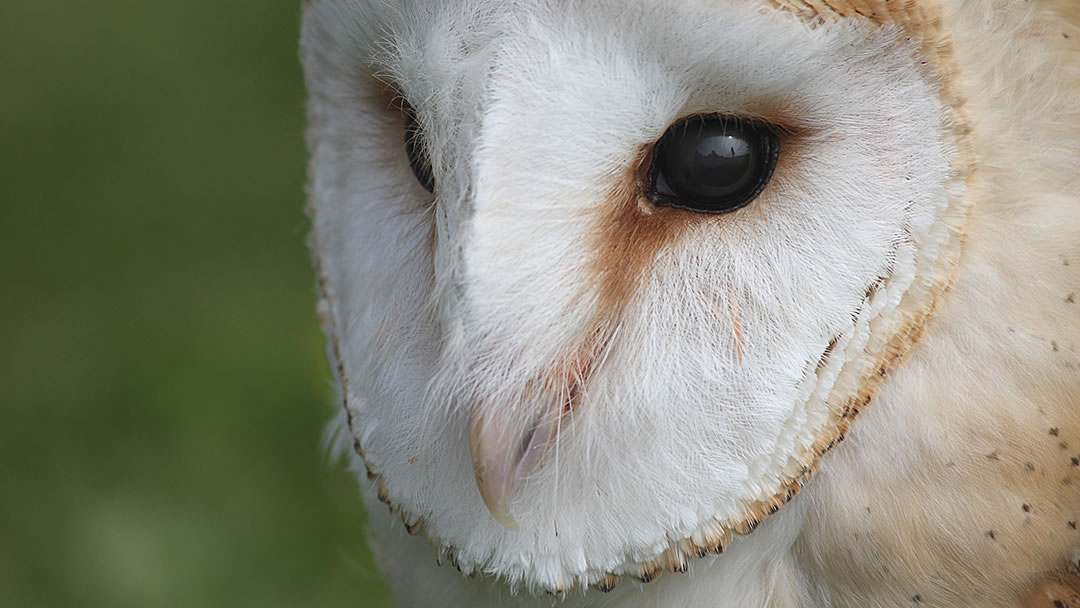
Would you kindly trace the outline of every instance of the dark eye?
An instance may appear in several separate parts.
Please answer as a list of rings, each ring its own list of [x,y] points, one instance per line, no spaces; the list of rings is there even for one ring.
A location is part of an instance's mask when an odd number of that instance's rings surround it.
[[[413,173],[421,185],[430,192],[434,191],[434,178],[431,163],[424,149],[422,130],[411,107],[406,106],[403,111],[405,115],[405,148]]]
[[[713,116],[696,116],[677,123],[668,130],[656,146],[650,172],[650,193],[654,204],[681,208],[696,212],[716,214],[730,212],[749,204],[761,192],[773,173],[779,153],[779,140],[773,130],[763,123],[729,117]]]

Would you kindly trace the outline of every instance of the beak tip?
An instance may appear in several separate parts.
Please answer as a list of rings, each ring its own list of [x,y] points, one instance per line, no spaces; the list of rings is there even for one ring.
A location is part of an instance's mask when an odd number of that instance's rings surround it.
[[[514,532],[518,531],[519,527],[511,512],[509,505],[510,492],[508,488],[505,492],[494,492],[492,486],[486,484],[478,477],[477,481],[483,501],[488,510],[496,521],[502,526],[509,531]]]
[[[491,512],[496,521],[506,529],[511,532],[515,532],[519,531],[519,526],[507,507],[504,505],[498,510],[490,509]]]

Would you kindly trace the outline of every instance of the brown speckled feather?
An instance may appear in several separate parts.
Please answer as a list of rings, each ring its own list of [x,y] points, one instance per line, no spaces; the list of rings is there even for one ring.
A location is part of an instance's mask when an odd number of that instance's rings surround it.
[[[1075,572],[1065,574],[1048,578],[1041,582],[1037,587],[1021,604],[1022,608],[1075,608],[1080,607],[1080,575]]]
[[[853,429],[852,439],[827,463],[810,491],[811,517],[797,551],[834,606],[894,606],[1080,608],[1080,579],[1076,572],[1080,546],[1080,273],[1080,2],[1059,0],[1037,3],[1002,0],[956,0],[943,3],[945,23],[959,69],[957,82],[972,123],[977,169],[969,185],[974,204],[963,257],[952,288],[914,349]]]

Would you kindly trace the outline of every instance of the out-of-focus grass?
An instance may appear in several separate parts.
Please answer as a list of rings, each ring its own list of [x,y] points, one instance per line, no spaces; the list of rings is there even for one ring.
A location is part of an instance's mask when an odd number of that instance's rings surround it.
[[[302,84],[295,49],[300,0],[149,2],[142,0],[3,0],[0,8],[0,413],[0,606],[261,606],[385,606],[387,597],[363,545],[361,504],[348,474],[327,466],[318,439],[333,406],[313,307],[313,279],[305,246]]]

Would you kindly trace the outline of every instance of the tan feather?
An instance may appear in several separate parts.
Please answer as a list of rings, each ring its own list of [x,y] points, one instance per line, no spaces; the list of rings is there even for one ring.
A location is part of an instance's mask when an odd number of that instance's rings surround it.
[[[831,590],[835,606],[882,606],[905,605],[1056,608],[1079,605],[1077,575],[1064,573],[1080,545],[1076,524],[1080,514],[1080,308],[1072,294],[1080,289],[1080,202],[1077,198],[1077,169],[1080,165],[1080,40],[1080,3],[1059,0],[1038,4],[976,0],[947,3],[945,13],[973,123],[978,167],[972,193],[976,204],[955,286],[930,324],[926,335],[855,428],[850,442],[826,466],[810,491],[814,512],[803,540],[804,559]],[[897,457],[876,444],[897,437],[920,439],[894,468],[883,460]]]

